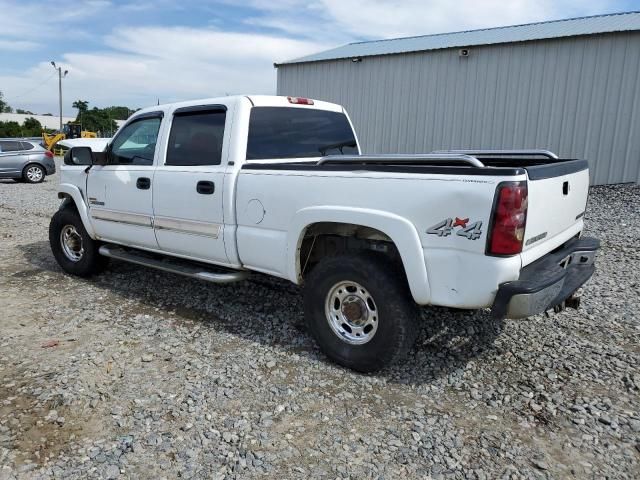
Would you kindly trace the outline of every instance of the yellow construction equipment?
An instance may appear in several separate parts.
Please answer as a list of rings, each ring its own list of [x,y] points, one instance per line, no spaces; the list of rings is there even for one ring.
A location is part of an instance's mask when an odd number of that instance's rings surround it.
[[[63,131],[50,134],[43,131],[42,134],[43,144],[46,149],[52,152],[56,155],[61,155],[64,153],[61,148],[56,148],[56,144],[61,140],[77,138],[97,138],[97,133],[92,131],[81,130],[81,124],[70,122],[63,126]]]

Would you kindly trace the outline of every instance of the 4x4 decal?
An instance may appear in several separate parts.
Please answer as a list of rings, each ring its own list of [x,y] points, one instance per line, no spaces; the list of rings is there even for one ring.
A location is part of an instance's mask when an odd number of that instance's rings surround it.
[[[438,223],[427,229],[426,233],[436,235],[440,237],[450,236],[456,227],[462,227],[456,231],[456,235],[465,237],[470,240],[477,240],[482,234],[482,221],[477,221],[468,225],[469,221],[469,218],[463,218],[455,217],[455,220],[451,218],[448,218]]]

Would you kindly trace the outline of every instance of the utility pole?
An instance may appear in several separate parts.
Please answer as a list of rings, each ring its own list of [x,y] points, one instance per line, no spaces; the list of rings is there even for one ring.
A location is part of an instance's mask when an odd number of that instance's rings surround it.
[[[62,115],[63,117],[62,106],[62,79],[68,74],[68,70],[62,71],[62,67],[58,67],[54,61],[51,61],[51,65],[57,70],[59,78],[59,131],[62,132],[63,130],[63,122]]]

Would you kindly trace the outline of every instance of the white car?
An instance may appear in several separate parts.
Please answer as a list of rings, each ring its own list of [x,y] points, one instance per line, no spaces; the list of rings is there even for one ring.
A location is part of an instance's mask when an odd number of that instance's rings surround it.
[[[58,196],[64,201],[50,224],[50,246],[64,271],[84,277],[100,271],[110,257],[218,283],[244,280],[253,270],[303,284],[306,324],[324,352],[334,361],[359,371],[375,371],[398,359],[411,347],[419,328],[419,305],[435,305],[467,309],[491,308],[496,317],[522,318],[566,305],[578,307],[574,293],[593,273],[598,240],[581,237],[589,184],[587,161],[559,159],[548,151],[458,151],[416,155],[362,155],[348,115],[340,105],[302,98],[265,96],[235,96],[156,106],[135,113],[101,152],[93,152],[87,147],[74,147],[65,157]]]

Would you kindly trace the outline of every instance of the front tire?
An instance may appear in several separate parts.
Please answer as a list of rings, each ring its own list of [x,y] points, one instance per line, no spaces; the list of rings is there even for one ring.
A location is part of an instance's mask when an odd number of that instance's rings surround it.
[[[394,264],[381,255],[360,253],[327,258],[319,263],[310,273],[305,283],[304,311],[308,328],[323,352],[336,363],[360,372],[372,372],[382,369],[403,357],[413,345],[417,336],[419,311],[411,296],[404,276]]]
[[[36,164],[29,164],[23,168],[22,178],[24,182],[33,184],[40,183],[44,181],[46,174],[45,168],[40,165]]]
[[[49,237],[51,250],[58,263],[65,272],[82,277],[88,277],[103,270],[108,263],[108,259],[98,253],[99,243],[93,240],[86,231],[79,215],[74,209],[66,207],[55,213],[51,220],[49,230]]]

